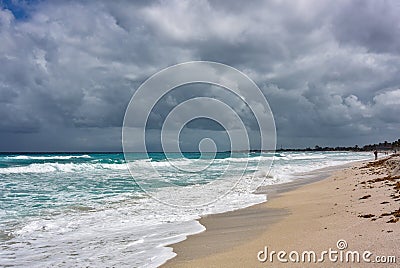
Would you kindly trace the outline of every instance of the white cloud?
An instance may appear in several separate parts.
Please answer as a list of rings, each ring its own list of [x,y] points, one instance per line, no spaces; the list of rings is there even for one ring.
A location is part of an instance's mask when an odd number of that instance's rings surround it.
[[[400,89],[396,89],[396,90],[389,91],[382,93],[379,94],[373,98],[374,101],[376,105],[389,106],[396,105],[400,105]]]

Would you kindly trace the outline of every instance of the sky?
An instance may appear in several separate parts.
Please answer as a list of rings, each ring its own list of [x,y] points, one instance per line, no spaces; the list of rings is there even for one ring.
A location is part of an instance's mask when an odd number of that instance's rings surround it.
[[[262,1],[186,1],[182,0],[160,1],[0,1],[0,151],[121,151],[121,129],[125,111],[133,94],[144,81],[159,70],[175,64],[195,60],[220,62],[236,68],[250,77],[259,87],[268,101],[275,119],[278,148],[301,148],[319,146],[351,146],[399,139],[400,124],[400,1],[355,0],[321,1],[284,1],[280,0]],[[236,97],[214,87],[194,85],[182,90],[175,90],[155,107],[148,122],[148,150],[160,151],[159,132],[166,115],[175,105],[196,95],[219,98],[237,109],[251,136],[257,137],[257,131],[247,110]],[[182,132],[182,151],[198,150],[198,142],[204,137],[214,137],[220,150],[229,149],[229,141],[220,125],[209,120],[198,120],[186,126]]]

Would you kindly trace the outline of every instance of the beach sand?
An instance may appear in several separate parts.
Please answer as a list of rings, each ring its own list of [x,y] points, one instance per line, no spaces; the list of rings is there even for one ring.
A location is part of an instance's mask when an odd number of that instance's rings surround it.
[[[267,192],[269,201],[241,210],[203,217],[200,221],[206,228],[205,232],[191,236],[186,240],[171,246],[178,255],[162,267],[268,267],[285,266],[302,267],[306,266],[325,267],[372,267],[378,264],[365,262],[362,258],[365,251],[369,251],[373,254],[365,257],[373,263],[376,256],[396,256],[396,264],[379,264],[379,267],[397,267],[400,262],[400,170],[400,156],[397,155],[373,162],[359,162],[334,172],[326,178],[318,181],[322,176],[316,176],[310,181],[279,186]],[[295,260],[297,255],[291,251],[298,251],[300,261],[304,251],[315,251],[317,260],[321,258],[321,253],[330,249],[339,253],[332,253],[331,258],[339,257],[337,262],[330,261],[328,254],[324,255],[324,262],[309,263],[307,255],[305,255],[306,262],[297,263],[290,260],[288,254]],[[285,251],[288,255],[282,257],[289,262],[284,264],[278,260],[276,254],[264,262],[259,261],[257,256],[260,251],[264,251],[267,246],[269,255],[272,251]],[[360,255],[360,262],[345,263],[347,251],[357,251]],[[336,243],[340,240],[346,240],[347,248],[339,250]],[[340,261],[340,254],[343,254],[343,262]],[[265,254],[259,254],[260,258],[265,258]],[[352,257],[348,255],[348,259],[352,262]]]

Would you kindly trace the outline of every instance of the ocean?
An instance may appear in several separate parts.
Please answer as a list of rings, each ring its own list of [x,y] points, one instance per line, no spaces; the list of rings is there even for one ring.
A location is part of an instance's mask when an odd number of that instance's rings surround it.
[[[196,153],[188,153],[183,155],[173,154],[168,160],[163,153],[137,154],[129,158],[130,172],[122,153],[26,154],[0,154],[0,266],[23,267],[156,267],[175,256],[169,245],[185,239],[187,235],[198,233],[205,229],[197,220],[203,215],[219,213],[243,208],[266,201],[266,196],[254,194],[241,186],[229,188],[240,177],[248,178],[256,177],[265,185],[283,183],[296,179],[296,174],[359,160],[371,159],[370,153],[356,152],[286,152],[282,153],[217,153],[205,172],[198,172],[197,168],[200,163],[210,161]],[[193,199],[198,198],[206,202],[185,207],[173,201],[179,200],[186,202],[188,197]],[[272,167],[260,165],[260,160],[273,161]],[[162,180],[154,174],[154,166],[162,175]],[[184,168],[178,173],[170,172],[171,168]],[[226,178],[220,179],[223,172],[230,175]],[[219,193],[217,200],[214,193]]]

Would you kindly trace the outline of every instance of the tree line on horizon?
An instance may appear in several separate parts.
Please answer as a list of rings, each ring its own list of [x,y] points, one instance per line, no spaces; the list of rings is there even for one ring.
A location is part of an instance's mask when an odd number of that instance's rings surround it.
[[[347,146],[327,147],[322,147],[318,145],[317,145],[313,148],[309,147],[302,149],[286,149],[282,148],[275,151],[364,151],[385,150],[400,150],[400,138],[396,141],[390,142],[386,141],[374,144],[372,144],[364,145],[363,147],[359,147],[358,145],[351,146],[345,147]]]

